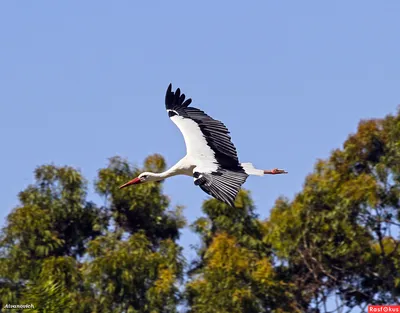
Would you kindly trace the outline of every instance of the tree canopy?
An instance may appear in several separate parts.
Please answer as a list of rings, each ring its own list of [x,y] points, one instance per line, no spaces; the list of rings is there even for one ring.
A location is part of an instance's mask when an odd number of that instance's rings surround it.
[[[86,200],[87,185],[81,174],[73,168],[45,165],[35,169],[35,182],[19,194],[21,204],[10,213],[1,235],[0,248],[0,305],[9,304],[32,303],[36,312],[174,312],[181,297],[177,284],[182,278],[184,262],[181,247],[175,242],[179,237],[179,230],[185,222],[180,213],[180,209],[168,210],[169,203],[161,188],[161,184],[149,183],[122,193],[117,186],[123,181],[142,170],[131,166],[125,161],[115,157],[110,160],[108,167],[100,170],[95,186],[98,194],[103,196],[107,205],[101,208]],[[144,163],[144,169],[162,170],[165,165],[162,157],[155,155],[147,158]]]
[[[400,203],[400,114],[382,119],[373,119],[360,122],[357,133],[349,136],[342,148],[334,150],[328,160],[321,160],[316,163],[314,172],[307,177],[303,189],[292,202],[282,198],[277,201],[265,226],[266,231],[264,240],[269,243],[278,259],[282,261],[281,268],[296,286],[295,300],[303,310],[313,307],[325,307],[329,296],[337,297],[341,306],[365,308],[366,304],[400,303],[400,253],[399,249]]]
[[[18,206],[11,211],[0,235],[0,305],[33,303],[32,312],[132,313],[183,312],[199,313],[222,312],[341,312],[345,309],[360,308],[364,310],[368,304],[392,304],[400,302],[400,113],[383,118],[361,121],[356,134],[351,134],[340,149],[333,150],[328,159],[317,161],[313,172],[307,176],[302,190],[291,200],[284,197],[277,199],[266,220],[259,219],[249,191],[242,190],[236,200],[235,209],[214,199],[206,200],[202,206],[204,215],[189,226],[201,238],[201,244],[196,248],[197,258],[189,264],[184,260],[183,247],[179,244],[180,232],[185,225],[181,207],[171,208],[169,199],[162,191],[163,182],[153,182],[122,190],[117,187],[142,171],[163,171],[166,161],[159,155],[150,155],[139,168],[118,157],[111,158],[107,167],[100,169],[94,184],[95,192],[104,199],[103,206],[88,200],[88,183],[78,170],[68,166],[42,165],[34,170],[34,183],[20,192]]]

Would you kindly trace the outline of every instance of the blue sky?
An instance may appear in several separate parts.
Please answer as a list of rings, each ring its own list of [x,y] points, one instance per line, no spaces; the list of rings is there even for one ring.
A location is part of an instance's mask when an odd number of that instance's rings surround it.
[[[316,158],[326,158],[332,149],[339,147],[350,133],[355,131],[359,120],[394,113],[400,101],[399,88],[400,78],[399,1],[255,1],[246,3],[237,1],[202,1],[197,3],[185,1],[148,2],[120,1],[87,1],[37,1],[33,2],[1,1],[0,6],[0,110],[1,173],[0,225],[4,225],[5,217],[17,203],[17,193],[34,181],[32,172],[36,166],[50,162],[78,167],[90,181],[94,181],[98,169],[105,166],[109,157],[120,155],[139,165],[148,154],[161,153],[170,167],[186,153],[183,138],[164,110],[164,95],[169,82],[193,99],[193,104],[228,125],[242,162],[251,162],[260,168],[286,168],[290,175],[248,179],[244,187],[250,189],[259,214],[265,218],[279,195],[290,197],[301,190],[305,176],[312,171]],[[173,177],[165,182],[165,192],[172,197],[172,203],[184,205],[186,218],[191,222],[201,215],[201,202],[208,197],[187,177]],[[195,237],[185,230],[182,241],[185,246],[194,243]],[[91,190],[89,198],[98,200]]]

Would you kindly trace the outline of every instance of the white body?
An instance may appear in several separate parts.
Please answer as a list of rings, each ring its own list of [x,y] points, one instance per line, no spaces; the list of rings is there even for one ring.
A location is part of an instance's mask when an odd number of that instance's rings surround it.
[[[173,176],[180,175],[184,175],[192,177],[195,170],[196,169],[204,167],[204,164],[199,166],[198,163],[202,163],[197,160],[188,155],[187,155],[179,161],[173,166],[165,172],[157,174],[153,173],[163,179]],[[256,169],[252,163],[241,163],[241,165],[245,171],[248,175],[263,176],[265,175],[264,170]]]

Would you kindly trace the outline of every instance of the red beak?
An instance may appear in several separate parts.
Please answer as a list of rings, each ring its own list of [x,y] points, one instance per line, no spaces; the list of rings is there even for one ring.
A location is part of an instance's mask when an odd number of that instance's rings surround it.
[[[119,189],[121,189],[127,187],[127,186],[141,183],[141,182],[140,178],[136,178],[132,179],[131,181],[129,181],[126,183],[120,186]]]

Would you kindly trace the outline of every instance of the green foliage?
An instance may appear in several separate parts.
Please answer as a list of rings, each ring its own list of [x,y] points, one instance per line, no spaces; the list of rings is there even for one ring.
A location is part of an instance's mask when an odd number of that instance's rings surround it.
[[[53,262],[71,261],[84,254],[85,246],[88,241],[98,236],[107,225],[107,217],[104,211],[86,200],[86,183],[79,172],[69,167],[57,167],[50,164],[36,168],[35,173],[36,183],[29,186],[19,194],[20,205],[10,213],[7,219],[7,223],[2,232],[0,240],[1,265],[0,270],[1,283],[0,294],[0,306],[4,303],[18,303],[26,297],[30,299],[40,292],[49,293],[54,282],[61,284],[68,285],[66,276],[52,275],[52,269],[57,270],[57,265]],[[66,270],[68,275],[73,266],[69,266]]]
[[[76,291],[82,278],[79,272],[77,261],[72,257],[65,256],[67,257],[50,257],[45,259],[42,263],[39,275],[33,280],[28,282],[21,299],[17,303],[31,303],[35,305],[33,312],[53,312],[57,311],[68,312],[74,312],[76,304],[74,300],[80,296]]]
[[[101,310],[107,312],[175,312],[179,298],[178,290],[175,284],[177,280],[182,278],[183,263],[181,259],[181,249],[170,239],[161,241],[158,249],[154,252],[154,247],[144,233],[138,232],[124,241],[120,240],[120,234],[112,233],[98,238],[90,243],[88,252],[94,260],[87,264],[85,269],[89,282],[100,292],[95,295],[96,302],[100,304]]]
[[[269,246],[263,243],[263,225],[256,217],[253,211],[253,205],[248,192],[241,190],[236,201],[236,210],[214,199],[204,202],[203,209],[209,218],[200,218],[191,227],[200,234],[203,240],[203,244],[198,250],[201,258],[192,264],[192,279],[187,285],[187,299],[193,313],[220,312],[298,312],[297,308],[293,306],[290,291],[292,286],[279,279],[274,267]]]
[[[358,306],[362,307],[369,303],[398,303],[400,294],[399,240],[400,186],[400,114],[380,120],[361,121],[356,134],[350,136],[341,149],[334,150],[329,160],[317,162],[314,173],[307,177],[303,191],[291,202],[282,198],[277,201],[269,219],[266,223],[266,231],[265,241],[272,246],[277,256],[287,265],[281,268],[297,287],[296,299],[304,310],[313,306],[323,305],[330,294],[338,293],[342,304],[351,307]]]
[[[118,227],[129,233],[134,233],[140,230],[145,232],[146,236],[155,244],[161,239],[165,239],[170,238],[174,240],[179,237],[178,229],[184,226],[185,222],[180,213],[180,209],[167,212],[166,210],[169,204],[168,198],[161,193],[162,183],[158,182],[154,182],[137,185],[137,186],[120,190],[118,186],[135,177],[145,170],[162,171],[165,167],[165,163],[161,156],[155,155],[148,157],[145,161],[145,169],[131,168],[127,162],[115,157],[110,159],[110,163],[108,167],[99,171],[99,177],[96,183],[96,188],[99,194],[105,197],[109,202],[109,206],[113,219]]]
[[[101,312],[174,312],[181,297],[176,283],[182,279],[184,262],[181,253],[181,249],[175,242],[179,236],[179,229],[186,223],[181,215],[182,208],[167,211],[168,201],[161,189],[162,184],[149,184],[123,190],[117,189],[120,184],[138,174],[140,170],[129,166],[127,162],[116,157],[111,159],[108,167],[100,170],[96,185],[97,192],[106,199],[107,207],[101,208],[86,200],[86,183],[79,172],[70,167],[42,166],[35,170],[35,184],[27,187],[19,196],[21,204],[10,213],[0,238],[0,307],[5,304],[32,303],[35,307],[34,312],[80,312],[84,313]],[[165,162],[160,156],[154,155],[146,158],[144,168],[157,171],[165,167]]]
[[[176,312],[176,306],[180,299],[176,283],[182,279],[184,262],[181,253],[181,249],[175,242],[179,236],[179,229],[186,223],[181,215],[181,207],[167,212],[168,202],[167,197],[161,193],[162,183],[150,183],[120,190],[118,186],[136,176],[143,170],[130,167],[128,163],[117,157],[111,159],[108,167],[99,171],[99,177],[96,183],[98,193],[106,197],[113,218],[115,230],[93,240],[89,245],[88,251],[91,261],[86,264],[85,272],[90,283],[99,292],[94,296],[102,312]],[[165,163],[162,157],[157,154],[146,158],[144,170],[161,171],[165,168]]]

